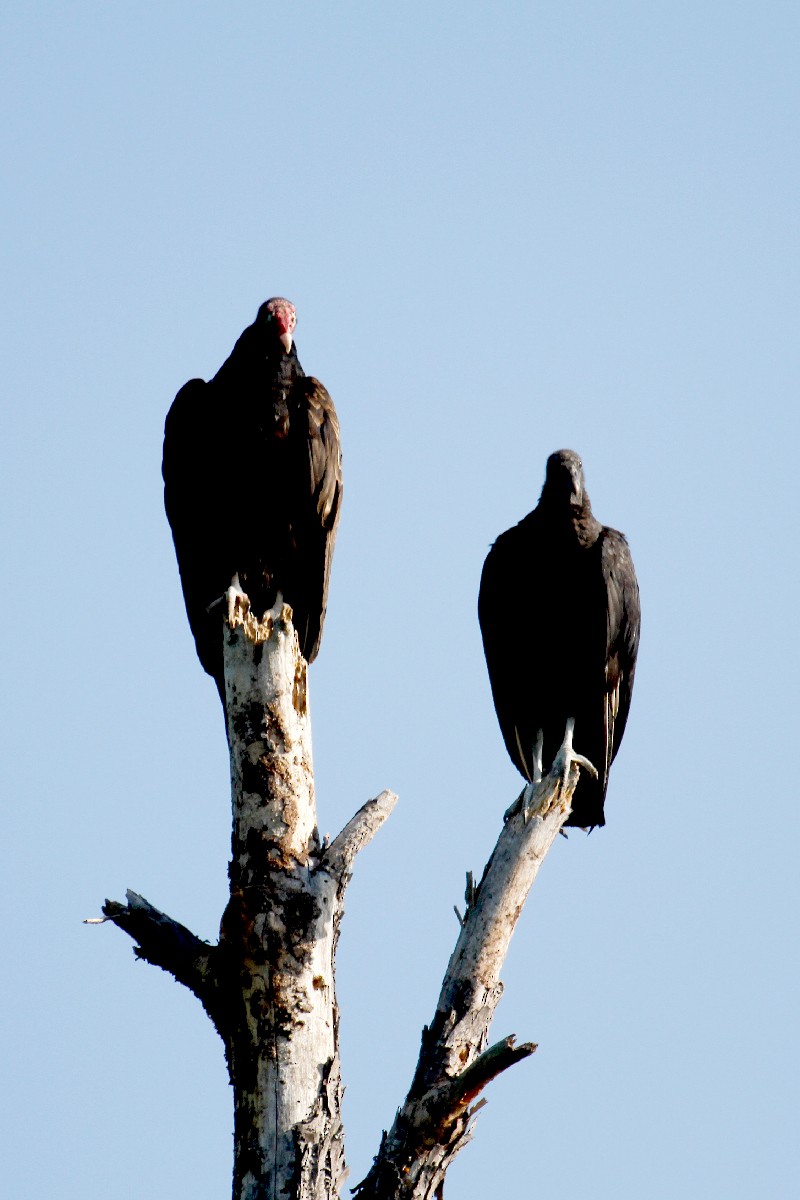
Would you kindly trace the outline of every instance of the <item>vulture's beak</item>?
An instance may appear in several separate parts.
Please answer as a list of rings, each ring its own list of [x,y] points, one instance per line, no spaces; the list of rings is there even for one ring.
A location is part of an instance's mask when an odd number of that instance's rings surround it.
[[[572,479],[573,485],[570,499],[570,503],[575,506],[582,506],[583,502],[583,483],[579,472],[572,472]]]
[[[287,331],[280,334],[280,340],[284,347],[285,351],[287,354],[291,351],[292,345],[292,334]]]

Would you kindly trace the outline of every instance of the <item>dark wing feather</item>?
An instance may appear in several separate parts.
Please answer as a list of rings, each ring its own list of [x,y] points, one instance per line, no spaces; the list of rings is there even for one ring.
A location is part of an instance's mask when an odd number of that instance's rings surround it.
[[[309,663],[316,657],[320,644],[342,489],[341,455],[338,420],[329,393],[316,379],[301,376],[294,380],[288,400],[287,437],[274,438],[272,422],[235,451],[226,441],[226,426],[220,419],[220,381],[191,380],[177,394],[166,420],[162,468],[166,511],[173,535],[187,614],[201,664],[223,690],[221,622],[216,613],[209,615],[207,607],[222,596],[236,571],[255,604],[272,605],[271,588],[279,587],[292,608],[301,650]],[[241,514],[237,523],[226,525],[221,495],[227,477],[238,480]],[[272,529],[265,530],[260,521],[266,495],[273,505]]]
[[[226,564],[220,526],[219,431],[213,417],[213,387],[200,379],[192,379],[180,389],[168,413],[165,425],[162,468],[165,507],[174,542],[187,614],[202,666],[216,678],[220,675],[222,640],[212,635],[221,628],[218,622],[210,624],[206,607],[228,587],[233,568]]]
[[[607,597],[606,690],[605,711],[606,776],[621,744],[629,712],[638,648],[640,625],[640,605],[638,585],[632,559],[626,538],[616,530],[606,528],[603,533],[601,562]]]
[[[532,772],[532,744],[523,751],[523,744],[530,740],[527,736],[520,738],[517,724],[520,714],[530,707],[530,697],[523,697],[521,691],[530,685],[525,677],[530,639],[531,613],[523,611],[524,598],[529,597],[532,589],[519,586],[520,559],[525,550],[520,545],[519,527],[514,527],[499,536],[488,553],[482,571],[478,601],[478,614],[491,689],[499,726],[510,758],[522,775],[530,781]],[[516,654],[511,649],[512,643],[516,643]],[[523,570],[528,559],[522,558]]]
[[[339,423],[332,399],[323,385],[314,377],[301,377],[293,386],[292,405],[306,414],[305,422],[298,421],[297,432],[304,442],[305,470],[299,473],[297,482],[303,494],[297,496],[294,536],[300,551],[297,561],[293,602],[295,621],[301,649],[307,661],[312,662],[318,653],[326,610],[330,571],[342,497],[342,467]]]

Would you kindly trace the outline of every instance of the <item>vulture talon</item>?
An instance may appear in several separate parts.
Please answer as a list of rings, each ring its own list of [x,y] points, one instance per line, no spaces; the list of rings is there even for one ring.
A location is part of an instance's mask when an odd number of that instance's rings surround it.
[[[551,771],[561,775],[561,788],[565,787],[568,782],[573,763],[583,768],[595,779],[599,778],[597,769],[588,758],[575,752],[573,748],[573,741],[575,722],[575,718],[568,718],[563,742],[552,764]]]

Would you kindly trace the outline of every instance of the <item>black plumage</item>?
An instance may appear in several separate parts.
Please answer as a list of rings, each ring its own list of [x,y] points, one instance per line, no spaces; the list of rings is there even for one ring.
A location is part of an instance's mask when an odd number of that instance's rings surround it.
[[[305,375],[297,357],[292,335],[296,321],[294,306],[280,297],[262,303],[255,320],[239,337],[229,357],[211,380],[192,379],[179,390],[166,418],[162,466],[166,512],[172,531],[188,618],[201,664],[214,679],[224,700],[222,598],[236,575],[258,618],[276,602],[278,591],[291,607],[302,654],[311,663],[318,653],[325,615],[330,569],[342,495],[339,424],[332,400],[320,381]]]
[[[574,750],[595,764],[598,779],[582,769],[567,823],[585,828],[604,824],[604,804],[610,766],[619,748],[629,713],[640,629],[639,591],[631,555],[624,535],[600,523],[592,513],[579,455],[564,449],[548,457],[545,483],[537,507],[516,525],[498,536],[484,563],[479,594],[479,619],[495,708],[507,751],[520,773],[530,781],[534,766],[534,749],[539,729],[543,732],[543,763],[546,771],[562,743],[568,718],[575,718]]]

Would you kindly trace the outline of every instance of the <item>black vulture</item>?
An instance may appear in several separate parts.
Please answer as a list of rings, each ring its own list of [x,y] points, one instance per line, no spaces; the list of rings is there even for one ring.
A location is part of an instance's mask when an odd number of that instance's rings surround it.
[[[326,608],[330,568],[342,495],[342,481],[339,425],[333,402],[321,382],[304,374],[293,341],[295,306],[281,297],[262,303],[255,320],[239,337],[229,357],[209,382],[193,378],[180,389],[166,418],[162,466],[165,506],[173,537],[188,618],[202,667],[214,678],[224,704],[223,649],[223,596],[236,576],[259,619],[276,601],[279,593],[291,608],[302,654],[309,663],[318,654]]]
[[[610,767],[620,746],[629,711],[640,629],[639,591],[631,555],[624,535],[600,523],[593,515],[578,454],[563,449],[548,457],[544,486],[537,507],[495,541],[484,563],[479,594],[479,619],[495,708],[506,747],[514,765],[527,780],[535,780],[543,764],[551,764],[564,738],[568,719],[574,719],[574,752],[588,758],[597,770],[597,778],[582,770],[566,824],[587,828],[604,824],[604,804]],[[540,730],[544,743],[536,750]]]

